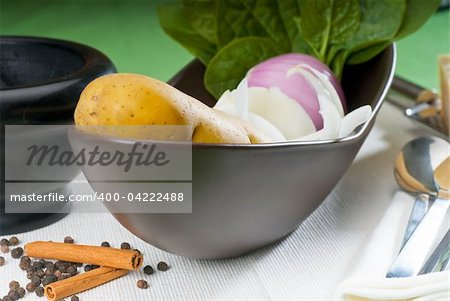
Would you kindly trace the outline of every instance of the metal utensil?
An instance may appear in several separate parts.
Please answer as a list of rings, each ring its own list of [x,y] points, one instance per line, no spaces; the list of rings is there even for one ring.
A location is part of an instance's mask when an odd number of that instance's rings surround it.
[[[423,274],[440,271],[446,270],[449,266],[450,258],[450,229],[447,232],[421,269],[419,274]]]
[[[439,138],[423,137],[414,140],[407,144],[397,158],[396,163],[396,177],[405,189],[417,193],[424,193],[436,197],[432,205],[404,246],[388,272],[386,277],[405,277],[416,275],[422,266],[429,252],[436,235],[444,219],[450,204],[449,197],[450,193],[450,180],[449,176],[450,164],[449,151],[450,146],[448,142]],[[429,154],[424,159],[418,157],[423,157],[425,153]]]
[[[411,176],[419,181],[424,187],[426,191],[431,191],[437,193],[438,189],[434,181],[433,174],[434,171],[431,163],[430,152],[430,146],[433,142],[433,139],[427,137],[423,137],[414,140],[404,146],[399,155],[394,168],[396,178],[399,185],[404,189],[411,192],[416,193],[418,188],[409,184],[411,181],[403,178]],[[426,193],[421,193],[416,197],[408,223],[406,229],[401,249],[402,249],[428,210],[434,198],[430,198],[430,194]]]
[[[434,197],[429,195],[424,194],[420,194],[416,197],[405,232],[400,250],[402,249],[413,233],[428,211],[429,208],[432,204],[434,200]]]
[[[387,96],[387,100],[404,111],[406,116],[431,131],[435,134],[447,140],[449,139],[449,125],[444,121],[448,119],[449,104],[438,94],[444,94],[434,90],[429,90],[425,88],[400,77],[396,76],[393,81],[391,88]],[[447,81],[448,75],[445,75],[443,70],[448,70],[445,66],[449,65],[450,59],[440,61],[441,81],[441,92],[447,90]]]

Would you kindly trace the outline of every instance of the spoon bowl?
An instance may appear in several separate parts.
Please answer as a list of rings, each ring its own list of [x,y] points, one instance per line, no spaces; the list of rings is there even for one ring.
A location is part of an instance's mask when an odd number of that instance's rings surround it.
[[[439,193],[439,186],[436,182],[435,177],[435,171],[449,157],[449,143],[442,139],[433,137],[421,137],[411,141],[404,146],[398,155],[395,164],[395,177],[399,185],[405,190],[414,194],[421,193],[437,196]],[[444,175],[448,174],[449,168],[440,167],[439,178],[445,182]]]
[[[406,277],[417,275],[422,267],[433,243],[441,227],[446,215],[450,202],[448,197],[449,187],[449,179],[450,161],[449,154],[450,144],[446,141],[440,138],[422,137],[413,140],[404,146],[397,157],[395,164],[395,172],[396,180],[402,188],[417,195],[417,196],[405,234],[404,245],[396,259],[387,274],[387,277]],[[420,197],[424,195],[428,195],[429,199],[435,199],[427,212],[427,206],[423,206],[423,201]]]

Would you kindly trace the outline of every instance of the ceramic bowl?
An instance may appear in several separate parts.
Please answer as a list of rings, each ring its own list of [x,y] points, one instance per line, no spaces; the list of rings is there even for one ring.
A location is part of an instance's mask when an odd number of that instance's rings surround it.
[[[60,125],[73,123],[73,115],[80,93],[89,82],[102,75],[117,71],[112,62],[103,54],[97,50],[82,44],[66,41],[46,38],[15,36],[0,36],[0,61],[1,124],[3,129],[9,125]],[[64,149],[70,150],[65,128],[55,129],[45,132],[38,128],[28,127],[24,130],[16,129],[10,132],[7,128],[4,132],[10,148],[17,152],[25,152],[24,143],[37,143],[51,145],[58,144]],[[48,224],[62,218],[64,214],[5,214],[3,192],[0,201],[0,234],[16,233],[31,230]],[[58,191],[66,194],[67,183],[44,183],[39,186],[40,192],[51,192]],[[25,179],[24,171],[19,168],[14,168],[17,162],[9,155],[8,162],[12,171],[8,176],[18,180]],[[72,179],[80,172],[78,168],[67,169],[63,179]],[[18,154],[14,157],[18,160],[25,157]],[[1,139],[3,152],[5,148],[4,139]],[[40,172],[45,173],[45,167],[41,167]],[[5,163],[2,158],[1,166],[5,168]],[[37,175],[36,180],[41,179]],[[4,181],[2,172],[2,182]]]
[[[224,258],[238,256],[265,246],[282,238],[291,232],[317,208],[333,189],[351,164],[374,124],[376,116],[392,81],[395,67],[395,48],[393,44],[382,53],[365,64],[347,67],[342,82],[350,110],[369,103],[373,109],[373,115],[360,131],[348,137],[337,140],[246,145],[228,144],[193,144],[193,201],[191,214],[153,214],[113,213],[114,217],[126,228],[138,237],[159,248],[176,254],[198,258]],[[203,84],[204,65],[194,60],[171,79],[170,84],[209,105],[215,101],[206,91]],[[117,140],[73,131],[70,135],[71,144],[78,148],[87,147],[93,143],[116,145],[135,143],[130,140]],[[110,192],[120,190],[125,194],[134,191],[130,184],[124,183],[114,187],[93,181],[91,185],[97,192]],[[101,178],[102,174],[98,169],[85,166],[83,170],[88,180]],[[113,211],[114,204],[106,204],[107,208]]]

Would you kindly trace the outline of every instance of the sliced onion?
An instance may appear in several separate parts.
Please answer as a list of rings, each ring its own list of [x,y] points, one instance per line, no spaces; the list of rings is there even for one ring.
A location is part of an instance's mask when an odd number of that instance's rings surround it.
[[[370,118],[372,114],[372,109],[370,105],[366,105],[356,109],[345,115],[341,122],[339,131],[338,138],[348,137],[356,128],[362,124],[366,123]]]
[[[273,124],[262,117],[256,114],[249,112],[248,117],[248,121],[257,128],[261,130],[275,142],[283,142],[287,140],[281,132]]]
[[[249,89],[249,111],[262,117],[276,126],[286,139],[290,140],[297,137],[314,133],[316,129],[308,113],[294,100],[288,97],[277,88],[264,88],[254,87]]]

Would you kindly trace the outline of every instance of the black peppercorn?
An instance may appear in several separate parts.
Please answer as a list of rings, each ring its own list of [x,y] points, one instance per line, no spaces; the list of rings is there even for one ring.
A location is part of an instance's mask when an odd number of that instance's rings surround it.
[[[145,280],[141,279],[142,280],[138,280],[137,283],[137,287],[141,289],[147,289],[149,286],[147,282]]]
[[[19,298],[19,293],[15,290],[11,290],[8,292],[8,296],[9,296],[14,300],[18,300]]]
[[[168,264],[166,262],[162,261],[157,264],[157,269],[161,271],[167,271],[169,268]]]
[[[45,286],[52,283],[57,281],[57,277],[54,275],[48,275],[50,276],[45,276],[42,280],[42,285]]]
[[[19,265],[20,269],[24,270],[24,271],[28,269],[29,268],[31,263],[31,259],[27,256],[22,256],[24,257],[21,257]]]
[[[37,285],[35,283],[31,282],[29,282],[26,286],[26,290],[29,292],[34,292],[36,289]]]
[[[71,277],[72,276],[68,273],[63,273],[58,277],[57,278],[58,281],[66,279]]]
[[[49,270],[54,271],[54,264],[51,262],[46,262],[45,266],[46,270]]]
[[[31,258],[28,256],[25,256],[21,257],[20,261],[22,262],[23,261],[31,262]]]
[[[9,296],[4,296],[2,299],[2,301],[15,301]]]
[[[0,246],[1,246],[5,245],[10,246],[10,244],[9,240],[5,239],[1,239],[0,242]]]
[[[16,259],[18,259],[22,256],[24,251],[23,248],[19,247],[14,249],[11,251],[11,256]]]
[[[78,272],[77,267],[73,265],[72,265],[68,267],[66,271],[66,273],[70,274],[71,276],[75,276]]]
[[[35,293],[38,297],[42,297],[44,294],[44,288],[41,286],[40,286],[35,289]]]
[[[4,244],[0,246],[0,251],[3,253],[8,253],[9,251],[9,246],[5,244]]]
[[[15,290],[19,288],[20,286],[19,282],[13,280],[13,282],[12,280],[9,284],[9,289],[11,290]]]
[[[74,239],[70,236],[68,236],[64,238],[64,243],[74,244],[72,243],[74,243]]]
[[[33,271],[27,271],[27,276],[26,274],[27,279],[30,279],[30,281],[35,274]]]
[[[45,267],[38,261],[33,261],[32,263],[32,267],[34,271],[36,271],[40,269],[42,269]]]
[[[42,279],[42,278],[46,276],[45,273],[46,272],[42,269],[40,269],[36,271],[35,274],[37,276]]]
[[[72,296],[70,300],[73,301],[79,301],[79,297],[75,295],[73,296]]]
[[[0,256],[0,266],[3,266],[5,262],[5,261],[4,257]]]
[[[103,247],[110,247],[110,246],[109,242],[105,242],[107,241],[101,243],[102,248]]]
[[[19,296],[19,298],[23,298],[24,297],[26,292],[24,288],[23,287],[19,287],[17,290],[17,292]]]
[[[32,283],[36,285],[34,286],[39,286],[41,283],[41,278],[39,276],[35,275],[33,275],[30,280],[31,280]]]
[[[15,246],[19,244],[19,239],[16,237],[14,236],[10,238],[9,241],[10,245]]]
[[[84,266],[84,271],[87,272],[91,271],[93,269],[92,266],[93,265],[88,265]]]
[[[66,270],[67,266],[67,262],[63,261],[56,261],[54,265],[56,269],[62,271],[60,272],[64,272]]]
[[[125,242],[122,243],[120,248],[123,249],[127,249],[127,250],[131,249],[131,247],[129,243]]]
[[[145,266],[143,270],[145,274],[150,275],[152,275],[154,272],[153,266],[152,268],[150,265],[146,265],[148,266]]]
[[[61,276],[62,274],[63,273],[59,270],[57,270],[58,271],[55,271],[54,275],[56,276],[54,277],[58,277],[57,278]]]

